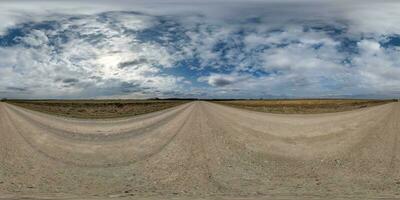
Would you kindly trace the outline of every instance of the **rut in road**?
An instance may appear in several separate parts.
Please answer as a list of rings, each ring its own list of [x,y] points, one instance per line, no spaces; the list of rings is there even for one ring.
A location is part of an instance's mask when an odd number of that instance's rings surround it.
[[[400,187],[400,103],[394,103],[352,111],[324,114],[293,115],[271,114],[238,109],[207,102],[191,102],[177,107],[136,117],[105,120],[83,120],[52,116],[3,103],[0,104],[0,194],[43,194],[64,193],[80,195],[97,195],[130,194],[157,195],[172,194],[194,196],[218,195],[245,196],[276,194],[350,195],[359,194],[399,195]]]

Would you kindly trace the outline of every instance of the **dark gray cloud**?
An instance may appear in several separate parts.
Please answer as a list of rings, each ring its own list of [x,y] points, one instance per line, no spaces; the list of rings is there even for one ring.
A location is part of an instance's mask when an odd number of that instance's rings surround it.
[[[226,78],[218,77],[220,78],[216,78],[209,82],[211,83],[209,84],[220,87],[228,85],[233,83],[233,81],[225,79]]]
[[[144,64],[148,62],[146,59],[142,58],[139,59],[130,61],[122,62],[118,64],[118,67],[122,69],[126,67],[135,66],[142,64]]]
[[[138,92],[142,90],[146,89],[148,88],[141,88],[140,85],[141,84],[129,82],[122,82],[119,88],[123,93],[127,93]]]
[[[13,87],[9,86],[11,87],[6,87],[7,90],[11,91],[24,92],[28,90],[27,88],[17,87]]]
[[[62,82],[64,83],[73,84],[79,82],[79,80],[74,78],[65,78],[67,79],[63,79]]]

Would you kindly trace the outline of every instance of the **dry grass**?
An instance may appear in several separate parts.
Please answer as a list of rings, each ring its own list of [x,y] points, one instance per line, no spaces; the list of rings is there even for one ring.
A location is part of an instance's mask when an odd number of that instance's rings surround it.
[[[393,100],[369,100],[347,99],[301,99],[299,100],[242,100],[220,101],[214,101],[217,103],[257,111],[273,113],[296,114],[304,114],[323,113],[338,112],[345,111],[362,108],[379,105],[395,101]]]
[[[9,103],[29,109],[55,115],[78,118],[92,118],[96,119],[103,118],[110,118],[134,116],[162,110],[186,103],[188,101],[176,100],[50,100],[38,101],[20,100],[18,101],[7,101]]]

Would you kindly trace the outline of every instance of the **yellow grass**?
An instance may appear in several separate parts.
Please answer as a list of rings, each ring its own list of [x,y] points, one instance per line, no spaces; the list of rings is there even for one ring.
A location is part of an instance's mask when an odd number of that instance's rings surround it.
[[[242,108],[258,111],[276,113],[280,113],[293,114],[300,113],[304,114],[311,113],[321,113],[336,112],[345,111],[362,108],[373,106],[380,105],[394,101],[392,100],[373,100],[351,99],[300,99],[298,100],[243,100],[221,101],[216,101],[216,103]]]

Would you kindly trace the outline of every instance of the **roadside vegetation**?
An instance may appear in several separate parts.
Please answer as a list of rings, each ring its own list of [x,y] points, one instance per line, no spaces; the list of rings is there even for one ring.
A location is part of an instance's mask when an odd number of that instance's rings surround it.
[[[213,102],[225,105],[257,111],[272,113],[293,114],[305,114],[326,113],[346,111],[380,105],[387,103],[397,101],[395,100],[371,100],[349,99],[298,99],[296,100],[245,100],[213,101]]]
[[[103,118],[108,118],[125,117],[139,115],[162,110],[165,109],[180,105],[189,101],[186,100],[7,100],[8,103],[36,111],[62,116],[78,118],[92,118],[96,119]]]
[[[12,100],[2,99],[2,101],[36,111],[62,116],[77,118],[91,118],[95,119],[106,118],[126,117],[139,115],[162,110],[183,104],[196,99],[170,100],[162,100],[158,99],[150,100]],[[271,113],[294,114],[305,114],[326,113],[346,111],[374,106],[396,101],[397,100],[376,100],[354,99],[295,99],[291,100],[212,100],[212,102],[234,107],[247,109],[251,110]]]

